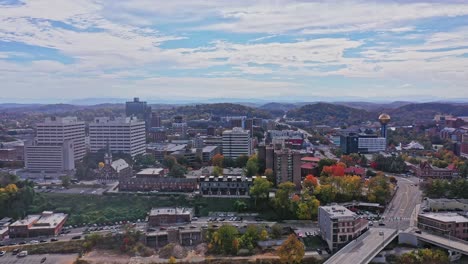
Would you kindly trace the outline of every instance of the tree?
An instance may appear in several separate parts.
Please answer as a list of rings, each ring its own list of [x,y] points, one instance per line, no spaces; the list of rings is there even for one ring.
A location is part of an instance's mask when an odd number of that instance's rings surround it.
[[[213,167],[214,166],[221,167],[221,169],[224,165],[224,156],[220,154],[215,154],[217,155],[214,155],[211,161]]]
[[[300,242],[294,234],[291,234],[283,244],[278,248],[277,253],[280,258],[281,263],[290,263],[292,264],[297,263],[301,263],[305,253],[304,245]]]
[[[235,161],[236,166],[240,168],[244,168],[246,165],[249,159],[250,158],[246,155],[240,155]]]
[[[303,182],[304,187],[310,190],[313,190],[313,188],[317,187],[318,183],[318,182],[317,178],[310,174],[308,175],[307,175]]]
[[[62,176],[61,179],[62,186],[68,189],[70,187],[71,183],[71,178],[68,176]]]
[[[218,176],[223,175],[223,168],[218,166],[215,166],[213,169],[213,176],[217,177]]]
[[[177,262],[175,257],[173,256],[172,255],[169,259],[169,262],[168,263],[172,264],[176,264]]]
[[[297,217],[298,219],[303,220],[311,220],[316,218],[318,213],[318,208],[320,205],[320,201],[313,196],[311,196],[307,193],[303,193],[302,198],[302,200],[298,202],[297,211],[296,210]]]
[[[168,155],[169,156],[165,156],[163,161],[163,165],[169,169],[170,171],[174,165],[177,164],[177,161],[175,157],[174,156]]]
[[[237,250],[234,246],[234,241],[237,237],[238,233],[238,229],[231,225],[223,225],[216,231],[212,234],[210,242],[213,251],[217,253],[228,254],[236,254]]]
[[[323,184],[319,186],[318,186],[314,192],[314,193],[319,199],[323,204],[327,204],[332,202],[335,200],[336,194],[336,190],[332,185],[328,184]]]
[[[321,159],[318,163],[318,171],[321,172],[322,172],[322,170],[324,166],[330,166],[336,164],[336,161],[332,159],[324,158],[326,159]]]
[[[291,214],[295,216],[295,212],[293,210],[293,205],[291,199],[292,194],[295,192],[295,184],[291,182],[285,182],[278,185],[278,189],[275,196],[274,201],[274,206],[280,217],[285,218],[290,217]]]
[[[405,264],[446,264],[450,263],[449,258],[445,252],[439,249],[434,250],[430,249],[421,249],[416,251],[406,253],[402,255],[398,258],[398,263]]]
[[[180,165],[177,163],[173,165],[169,172],[169,176],[175,178],[181,178],[185,177],[186,170],[184,166]]]
[[[268,198],[268,193],[270,189],[273,185],[271,182],[266,179],[258,177],[254,180],[253,184],[250,188],[250,195],[254,197],[255,199],[255,208],[257,205],[257,200],[260,199],[264,199]]]
[[[388,179],[384,176],[379,175],[370,179],[368,183],[368,200],[371,202],[376,202],[381,204],[385,204],[388,199],[390,198],[391,194],[390,185]]]
[[[264,173],[265,177],[266,176],[268,180],[274,184],[275,182],[274,174],[273,170],[269,168],[270,169],[266,169]]]
[[[282,229],[280,225],[276,224],[274,224],[271,228],[271,235],[270,233],[271,238],[276,239],[277,239],[281,238],[282,234]]]
[[[245,174],[250,177],[251,176],[257,175],[259,169],[258,162],[258,158],[256,154],[253,154],[248,160],[246,164]]]
[[[241,212],[246,211],[248,207],[247,208],[247,204],[244,201],[240,200],[236,200],[233,205],[235,209],[237,212]]]
[[[236,166],[236,162],[231,158],[227,157],[224,157],[223,163],[223,167],[226,168],[234,167]]]

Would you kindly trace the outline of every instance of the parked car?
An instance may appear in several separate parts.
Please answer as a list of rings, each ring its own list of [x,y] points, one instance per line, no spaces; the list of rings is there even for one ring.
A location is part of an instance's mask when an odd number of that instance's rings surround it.
[[[51,238],[50,240],[51,242],[55,242],[59,240],[56,238]]]
[[[0,257],[4,256],[6,252],[7,251],[0,251]]]
[[[22,251],[18,253],[17,257],[26,257],[28,255],[28,251]]]
[[[17,255],[19,253],[20,249],[18,248],[17,248],[12,251],[12,255]]]
[[[421,230],[416,230],[415,233],[420,234],[422,233]]]
[[[79,234],[78,236],[74,236],[70,239],[76,240],[81,239],[81,237]]]

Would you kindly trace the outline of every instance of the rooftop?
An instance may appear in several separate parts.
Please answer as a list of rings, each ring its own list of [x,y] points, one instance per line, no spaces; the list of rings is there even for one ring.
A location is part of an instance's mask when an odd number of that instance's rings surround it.
[[[468,219],[467,215],[463,215],[459,213],[451,212],[445,212],[441,213],[429,213],[419,214],[419,217],[424,217],[443,222],[449,222],[464,223],[468,223]]]
[[[67,218],[67,214],[61,213],[54,213],[50,211],[45,211],[40,215],[29,215],[25,218],[17,221],[10,225],[10,227],[17,226],[23,226],[28,225],[32,229],[39,229],[45,227],[54,227],[58,225],[62,222]]]
[[[124,169],[129,167],[128,163],[123,159],[119,159],[114,161],[113,161],[111,165],[113,169],[117,172],[120,172],[120,170]]]
[[[178,208],[170,207],[167,207],[163,208],[155,208],[151,209],[150,214],[150,216],[161,215],[175,215],[192,214],[193,209],[191,208]]]
[[[306,162],[318,162],[322,159],[321,158],[315,157],[303,157],[301,160],[301,161]]]
[[[162,168],[147,168],[145,169],[144,169],[137,173],[137,175],[158,175],[163,171],[165,170]]]
[[[357,216],[356,215],[356,214],[345,207],[340,205],[333,205],[331,206],[321,206],[320,208],[326,211],[330,217],[331,218],[353,217]]]

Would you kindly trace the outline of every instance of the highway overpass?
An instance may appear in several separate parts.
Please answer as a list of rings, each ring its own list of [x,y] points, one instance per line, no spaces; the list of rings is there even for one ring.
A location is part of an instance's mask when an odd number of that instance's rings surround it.
[[[346,263],[361,264],[359,263],[367,264],[393,240],[399,235],[399,231],[395,229],[383,228],[372,228],[358,238],[352,241],[328,259],[324,264],[337,264]]]

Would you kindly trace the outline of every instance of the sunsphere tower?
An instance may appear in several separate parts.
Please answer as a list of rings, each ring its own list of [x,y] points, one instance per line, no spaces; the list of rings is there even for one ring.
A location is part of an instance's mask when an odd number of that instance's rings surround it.
[[[385,113],[382,113],[378,118],[381,125],[381,137],[387,138],[387,125],[390,121],[391,119],[389,115]]]

